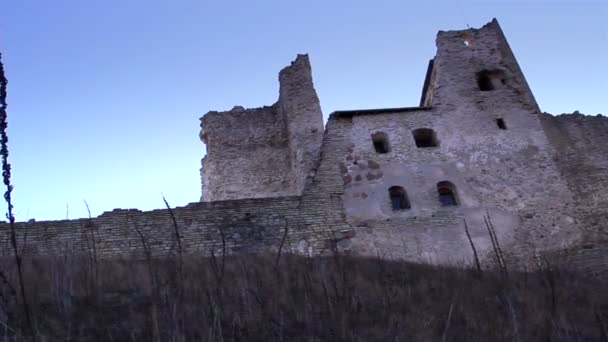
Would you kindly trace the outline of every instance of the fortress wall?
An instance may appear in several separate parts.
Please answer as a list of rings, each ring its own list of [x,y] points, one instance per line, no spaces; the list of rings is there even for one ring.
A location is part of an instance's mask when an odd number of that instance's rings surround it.
[[[574,194],[574,201],[571,206],[573,213],[585,231],[585,237],[588,243],[598,240],[608,240],[608,118],[604,116],[591,116],[578,114],[564,114],[555,116],[544,113],[540,117],[546,134],[556,151],[555,160],[568,186]]]
[[[421,109],[401,112],[353,116],[351,127],[341,127],[344,131],[336,132],[328,125],[328,135],[348,135],[350,147],[346,153],[337,157],[336,162],[340,165],[344,189],[344,209],[348,222],[355,227],[356,235],[352,240],[357,253],[442,263],[463,263],[472,261],[472,252],[464,227],[465,219],[477,250],[484,262],[491,262],[493,255],[492,243],[483,218],[488,213],[505,252],[513,255],[512,259],[530,256],[535,248],[558,248],[575,240],[575,235],[568,230],[564,238],[551,235],[550,227],[571,225],[568,218],[561,214],[548,193],[569,192],[558,180],[548,185],[538,179],[557,179],[559,175],[547,150],[547,142],[542,140],[543,133],[535,115],[527,113],[506,131],[499,130],[488,113],[478,111],[473,115],[467,111],[456,110],[443,113],[436,110]],[[442,207],[438,200],[437,185],[439,181],[450,181],[455,185],[459,204],[454,207]],[[435,129],[439,146],[431,148],[417,148],[412,132],[421,126]],[[392,209],[388,189],[393,186],[401,186],[406,190],[411,209],[396,211]],[[372,141],[372,133],[383,132],[388,138],[390,152],[382,154],[375,151]]]
[[[538,117],[538,107],[520,68],[497,22],[494,20],[481,28],[456,31],[440,31],[437,37],[437,52],[434,64],[435,77],[432,86],[432,106],[438,114],[436,124],[446,138],[445,156],[463,166],[459,171],[466,178],[466,182],[477,195],[481,207],[501,209],[519,217],[520,224],[514,231],[513,241],[504,248],[512,253],[530,256],[537,250],[564,248],[575,243],[581,236],[580,227],[574,218],[567,214],[574,197],[553,158],[553,147],[547,138]],[[484,73],[492,82],[489,90],[482,81]],[[499,129],[496,119],[503,119],[507,129]]]
[[[229,199],[284,196],[293,194],[293,178],[290,161],[290,153],[285,123],[276,105],[275,106],[250,109],[236,107],[227,112],[209,112],[201,120],[201,138],[207,145],[207,153],[202,162],[202,167],[203,201],[225,200]]]
[[[483,257],[491,261],[493,250],[483,217],[490,214],[503,250],[513,259],[520,258],[531,259],[536,251],[566,248],[581,238],[580,226],[568,211],[573,201],[573,195],[553,158],[553,147],[547,138],[538,117],[538,107],[496,21],[479,29],[439,32],[437,39],[438,52],[434,62],[427,98],[433,109],[424,108],[353,114],[350,131],[351,151],[340,159],[345,188],[344,202],[347,219],[355,228],[358,236],[352,239],[358,250],[390,253],[410,259],[422,257],[443,263],[470,261],[472,254],[464,229],[465,218],[473,239]],[[452,182],[457,190],[459,205],[455,207],[442,207],[438,201],[436,184],[443,180]],[[392,211],[388,189],[396,185],[406,189],[412,209]],[[438,142],[438,147],[417,148],[412,132],[419,128],[434,129]],[[490,91],[481,90],[476,76],[483,70],[503,72],[500,82]],[[390,152],[383,154],[375,152],[371,135],[381,131],[388,136]],[[507,129],[500,129],[495,121],[499,118],[504,121]]]
[[[605,258],[608,247],[608,119],[575,115],[542,115],[496,20],[479,29],[439,32],[437,39],[437,51],[425,92],[424,107],[333,112],[323,131],[320,107],[314,87],[307,55],[301,55],[279,74],[280,94],[277,104],[248,110],[238,106],[227,112],[208,112],[201,120],[201,138],[207,145],[207,156],[202,160],[203,202],[173,209],[185,254],[221,254],[223,242],[228,253],[276,252],[284,239],[285,252],[319,255],[336,250],[349,253],[445,264],[471,264],[473,255],[466,228],[484,267],[493,263],[494,251],[485,220],[490,219],[508,262],[530,264],[540,254],[581,269],[605,273]],[[169,210],[116,210],[92,219],[17,223],[21,241],[27,232],[26,254],[88,253],[94,246],[99,257],[142,257],[145,243],[155,255],[165,255],[176,248],[176,238]],[[442,206],[437,195],[437,182],[448,181],[454,185],[458,206]],[[393,210],[387,189],[399,185],[406,190],[410,209]],[[417,147],[413,131],[420,128],[433,129],[438,145],[426,148]],[[477,76],[481,69],[501,74],[489,91],[482,90]],[[0,224],[0,254],[10,255],[8,224]],[[377,152],[371,135],[382,132],[388,140],[388,153]],[[506,127],[496,124],[500,118]]]
[[[202,162],[201,176],[202,180],[202,201],[212,201],[245,198],[259,198],[300,195],[317,159],[323,137],[323,119],[318,97],[314,88],[308,55],[298,55],[291,65],[282,69],[279,75],[280,91],[279,99],[274,105],[259,108],[247,109],[238,106],[227,112],[209,112],[201,118],[201,139],[207,146],[207,153]]]
[[[216,256],[222,253],[222,233],[225,240],[227,253],[252,253],[264,251],[277,251],[287,228],[288,232],[283,251],[307,254],[318,254],[329,250],[329,230],[323,229],[339,223],[340,217],[317,210],[303,211],[298,209],[301,203],[299,197],[286,197],[269,199],[252,199],[228,201],[195,203],[173,209],[181,238],[183,252],[209,256],[213,250]],[[173,222],[167,209],[147,211],[117,209],[92,219],[30,222],[17,223],[20,242],[27,233],[24,251],[26,255],[62,255],[66,253],[85,254],[93,250],[93,244],[99,258],[120,257],[133,257],[140,258],[144,256],[142,237],[150,247],[153,255],[159,256],[166,255],[172,250],[177,252],[177,247]],[[8,224],[2,223],[0,227],[0,253],[6,256],[11,254]]]
[[[324,125],[320,102],[313,84],[310,61],[307,55],[298,55],[289,67],[284,68],[279,74],[280,92],[278,106],[286,122],[294,185],[297,194],[301,193],[318,157],[324,133]]]
[[[213,251],[217,255],[221,254],[223,232],[227,253],[253,253],[265,251],[276,252],[285,236],[284,251],[308,255],[331,254],[335,240],[341,240],[350,233],[350,226],[345,222],[341,197],[343,189],[338,167],[333,158],[344,153],[347,147],[345,136],[338,133],[334,135],[325,135],[322,153],[326,158],[316,160],[315,177],[309,177],[307,189],[303,196],[247,199],[192,203],[186,206],[172,209],[178,225],[184,253],[208,255]],[[174,226],[168,209],[142,211],[134,209],[116,209],[91,219],[20,222],[16,224],[20,243],[26,238],[24,251],[26,255],[62,255],[66,253],[85,254],[95,248],[99,258],[128,257],[144,257],[142,235],[153,255],[161,256],[177,249]],[[9,256],[12,252],[10,245],[8,223],[0,223],[0,255]],[[350,124],[347,119],[328,123],[328,127],[339,128]]]

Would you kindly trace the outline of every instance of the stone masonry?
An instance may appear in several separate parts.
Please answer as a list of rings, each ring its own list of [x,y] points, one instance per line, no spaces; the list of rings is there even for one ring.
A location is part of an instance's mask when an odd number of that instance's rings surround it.
[[[203,158],[201,173],[202,177],[203,201],[212,201],[245,198],[275,197],[301,194],[306,178],[313,168],[318,155],[323,135],[323,119],[318,98],[313,85],[309,60],[307,55],[299,55],[291,65],[283,69],[279,74],[280,88],[279,100],[270,107],[247,109],[237,106],[227,112],[209,112],[201,118],[201,140],[207,144],[207,155]]]
[[[93,247],[102,257],[141,257],[145,246],[159,256],[175,250],[177,244],[176,225],[182,247],[189,253],[216,255],[224,249],[228,254],[283,250],[310,256],[336,252],[456,265],[469,264],[473,259],[473,245],[483,265],[494,264],[497,242],[508,263],[533,264],[541,256],[554,257],[578,267],[606,273],[608,254],[608,119],[600,115],[592,117],[577,113],[554,116],[540,110],[496,19],[479,29],[438,32],[436,56],[430,61],[419,107],[340,111],[332,113],[324,129],[318,97],[314,88],[308,56],[302,54],[279,74],[279,100],[271,106],[247,109],[238,106],[227,112],[209,112],[201,118],[201,138],[208,150],[202,162],[202,201],[184,207],[143,212],[136,210],[115,210],[91,219],[18,223],[19,232],[27,232],[27,254],[86,253]],[[7,225],[0,225],[0,242],[9,252]]]

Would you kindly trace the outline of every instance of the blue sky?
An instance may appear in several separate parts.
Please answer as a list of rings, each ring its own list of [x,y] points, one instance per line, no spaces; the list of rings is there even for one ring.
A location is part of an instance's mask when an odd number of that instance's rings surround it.
[[[5,0],[0,8],[0,45],[9,82],[9,139],[13,173],[15,214],[18,220],[78,218],[88,215],[83,200],[88,201],[93,217],[114,208],[136,208],[147,210],[163,207],[161,191],[172,206],[181,206],[200,199],[199,163],[206,150],[198,138],[200,117],[209,110],[227,110],[236,105],[251,107],[274,104],[278,95],[277,72],[300,53],[310,54],[314,80],[325,117],[334,110],[418,105],[427,62],[435,53],[434,39],[437,31],[480,26],[497,16],[542,110],[553,113],[580,111],[586,114],[608,113],[608,1],[372,1],[303,1],[103,0]]]

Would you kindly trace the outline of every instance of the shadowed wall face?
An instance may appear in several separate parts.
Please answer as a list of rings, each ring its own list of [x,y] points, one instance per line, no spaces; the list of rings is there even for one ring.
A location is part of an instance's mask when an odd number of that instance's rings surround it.
[[[543,113],[540,118],[548,138],[555,150],[555,158],[557,166],[564,177],[568,187],[574,194],[573,200],[570,204],[572,215],[576,218],[585,234],[587,242],[604,241],[608,240],[608,117],[602,116],[591,116],[576,113],[554,116]]]

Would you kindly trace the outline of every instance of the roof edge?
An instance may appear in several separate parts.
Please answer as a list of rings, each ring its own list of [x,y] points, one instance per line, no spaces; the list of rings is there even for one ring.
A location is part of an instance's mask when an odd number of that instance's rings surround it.
[[[331,116],[342,117],[348,117],[360,115],[369,115],[389,113],[397,113],[419,111],[426,111],[431,109],[433,107],[424,107],[421,106],[417,107],[406,107],[390,108],[368,109],[347,110],[339,111],[335,111],[330,114]]]

